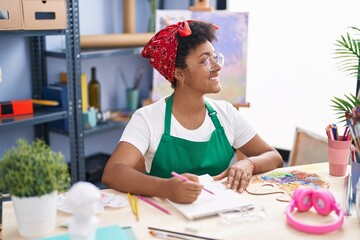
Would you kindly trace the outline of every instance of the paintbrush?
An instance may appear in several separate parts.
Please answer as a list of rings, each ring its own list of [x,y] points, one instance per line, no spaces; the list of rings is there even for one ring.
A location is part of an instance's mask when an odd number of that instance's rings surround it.
[[[138,72],[137,78],[135,80],[134,89],[138,89],[140,86],[140,82],[141,84],[142,78],[143,76],[145,71],[145,67],[142,67]]]
[[[125,85],[126,89],[130,88],[128,86],[128,84],[127,79],[125,74],[122,68],[123,67],[119,67],[120,75],[122,80]]]

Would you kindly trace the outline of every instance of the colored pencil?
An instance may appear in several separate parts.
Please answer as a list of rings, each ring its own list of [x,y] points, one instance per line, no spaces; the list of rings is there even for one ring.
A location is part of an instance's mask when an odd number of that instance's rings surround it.
[[[347,137],[346,135],[348,130],[348,126],[346,126],[341,140],[344,141],[346,141]]]
[[[132,193],[127,193],[128,199],[129,199],[129,203],[131,207],[133,213],[136,217],[137,221],[139,221],[139,214],[138,201],[138,197],[136,196],[133,197],[131,194]]]
[[[138,198],[136,195],[134,198],[135,212],[137,221],[139,221],[139,211],[138,202]]]
[[[188,182],[191,182],[189,179],[173,171],[171,174],[173,175],[173,176]],[[216,194],[211,191],[205,188],[202,189],[204,190],[211,194]]]
[[[338,132],[336,124],[333,123],[331,126],[332,131],[334,140],[336,140],[337,142],[338,138]]]
[[[171,212],[168,210],[160,206],[154,202],[147,198],[140,195],[138,195],[138,198],[149,204],[162,211],[170,215],[171,215]]]
[[[134,203],[133,202],[132,195],[129,193],[127,193],[128,198],[129,202],[130,205],[133,213],[135,213]]]

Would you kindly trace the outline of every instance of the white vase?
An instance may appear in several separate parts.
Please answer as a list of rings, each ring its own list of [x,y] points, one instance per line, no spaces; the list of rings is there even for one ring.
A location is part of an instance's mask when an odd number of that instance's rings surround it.
[[[56,225],[57,203],[57,190],[56,192],[38,197],[27,197],[19,198],[15,196],[12,196],[12,199],[19,232],[21,236],[28,238],[39,237],[47,234],[53,231]]]

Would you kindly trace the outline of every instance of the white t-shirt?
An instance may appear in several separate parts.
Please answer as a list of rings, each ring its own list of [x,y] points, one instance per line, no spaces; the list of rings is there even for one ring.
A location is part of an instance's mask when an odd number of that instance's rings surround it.
[[[146,171],[150,173],[152,161],[164,131],[164,127],[166,103],[166,97],[164,97],[152,104],[139,109],[132,115],[131,119],[125,128],[121,137],[120,141],[124,141],[130,143],[140,150],[140,152],[144,155]],[[242,146],[252,139],[256,133],[255,131],[243,117],[240,113],[233,105],[226,101],[220,100],[214,100],[205,96],[206,100],[217,113],[218,118],[225,131],[227,137],[230,144],[236,149]],[[199,128],[194,130],[189,130],[183,127],[172,114],[171,123],[170,135],[176,137],[188,140],[201,142],[208,141],[215,128],[210,116],[206,114],[205,120]]]

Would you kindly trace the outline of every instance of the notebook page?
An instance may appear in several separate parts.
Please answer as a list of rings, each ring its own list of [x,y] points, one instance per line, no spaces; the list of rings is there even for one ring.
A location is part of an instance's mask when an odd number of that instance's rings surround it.
[[[181,204],[172,202],[168,200],[174,207],[188,219],[193,220],[206,217],[210,217],[216,215],[220,212],[225,211],[233,210],[233,209],[251,206],[253,205],[250,200],[238,193],[226,188],[221,182],[214,181],[209,174],[199,176],[199,180],[201,184],[203,184],[205,188],[215,193],[216,194],[211,194],[206,191],[201,191],[201,193],[196,201],[190,204]]]

